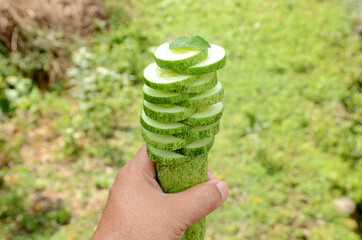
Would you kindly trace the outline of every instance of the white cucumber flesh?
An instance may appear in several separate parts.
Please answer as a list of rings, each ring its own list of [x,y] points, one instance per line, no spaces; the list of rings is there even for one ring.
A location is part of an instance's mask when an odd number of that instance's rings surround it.
[[[170,70],[163,69],[157,66],[155,62],[149,65],[145,68],[143,73],[144,77],[145,84],[150,87],[154,89],[161,90],[174,90],[176,91],[182,89],[186,86],[193,84],[197,80],[197,76],[187,75],[182,75]]]
[[[162,44],[155,49],[154,53],[154,57],[156,62],[159,67],[176,71],[185,69],[202,61],[207,57],[208,51],[203,49],[202,51],[190,48],[184,48],[170,49],[168,41],[167,43]]]
[[[191,129],[187,131],[176,135],[178,137],[183,139],[187,139],[188,142],[206,138],[212,137],[216,135],[219,131],[220,121],[218,121],[216,122],[208,125],[200,126],[195,126],[191,128]]]
[[[187,141],[185,139],[177,137],[170,135],[166,135],[156,134],[149,131],[144,128],[141,129],[142,136],[146,143],[155,148],[163,150],[176,150],[182,148],[187,145]]]
[[[142,127],[143,127],[147,130],[154,133],[166,135],[172,135],[176,134],[181,133],[188,130],[190,128],[189,126],[179,122],[167,123],[163,123],[152,119],[147,116],[144,111],[142,111],[140,120],[141,122]]]
[[[206,153],[211,149],[214,143],[214,137],[209,137],[211,138],[207,138],[194,141],[190,143],[183,148],[179,150],[177,151],[179,151],[185,155],[190,156],[194,156]]]
[[[157,90],[149,87],[145,84],[144,83],[143,90],[143,95],[145,100],[151,103],[158,104],[171,104],[176,103],[187,100],[190,96],[189,94],[185,93],[180,93],[172,92],[164,90]]]
[[[187,156],[180,153],[177,153],[173,151],[161,150],[153,147],[149,145],[147,145],[147,153],[151,160],[161,165],[172,165],[181,164],[189,161],[193,158],[191,156]]]
[[[199,93],[204,92],[215,87],[218,82],[217,72],[211,72],[213,73],[202,74],[197,76],[197,81],[192,84],[180,90],[179,91],[179,92],[186,93]]]
[[[196,109],[194,108],[190,108],[172,104],[155,104],[144,101],[144,111],[148,117],[157,121],[169,123],[171,122],[175,122],[183,120],[189,117],[194,113]]]
[[[217,122],[221,117],[223,113],[224,105],[220,102],[209,106],[203,107],[199,109],[192,115],[188,118],[182,121],[182,123],[192,126],[199,126],[208,125]]]
[[[174,70],[181,74],[190,75],[196,75],[208,73],[216,71],[220,69],[225,66],[226,62],[226,53],[225,49],[218,45],[214,44],[210,44],[212,48],[208,48],[208,55],[205,60],[202,61],[190,67],[183,70]]]
[[[194,96],[185,101],[178,103],[178,105],[187,107],[192,108],[205,106],[212,105],[216,103],[221,101],[224,95],[223,87],[221,83],[222,82],[218,82],[215,87],[206,91],[202,93],[197,94]]]

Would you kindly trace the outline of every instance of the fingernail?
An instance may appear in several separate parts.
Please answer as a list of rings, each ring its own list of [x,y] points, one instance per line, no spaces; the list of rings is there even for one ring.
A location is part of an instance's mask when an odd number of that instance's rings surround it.
[[[220,181],[220,182],[215,185],[218,187],[218,188],[221,194],[222,198],[222,202],[224,202],[228,196],[228,192],[229,192],[227,185],[223,182]]]

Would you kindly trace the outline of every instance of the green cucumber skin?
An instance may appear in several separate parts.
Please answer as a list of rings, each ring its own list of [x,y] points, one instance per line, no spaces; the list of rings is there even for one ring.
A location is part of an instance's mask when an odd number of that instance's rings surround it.
[[[156,104],[174,104],[180,102],[185,101],[190,98],[190,95],[188,94],[181,94],[177,96],[173,97],[168,97],[170,98],[152,96],[145,93],[143,93],[144,100],[145,100],[148,102]]]
[[[171,129],[162,129],[154,127],[146,123],[141,116],[140,120],[142,127],[143,127],[147,130],[153,133],[167,135],[173,135],[181,133],[186,131],[190,128],[188,125],[184,125],[183,127]]]
[[[219,61],[214,63],[207,66],[199,67],[190,67],[186,69],[182,70],[180,70],[174,71],[180,74],[187,75],[198,75],[213,72],[218,70],[222,68],[226,65],[226,56],[225,54],[224,58]]]
[[[202,126],[211,124],[216,122],[220,120],[223,114],[223,109],[222,111],[215,115],[205,118],[192,118],[192,116],[182,121],[181,122],[189,126]]]
[[[213,127],[213,128],[201,131],[190,131],[193,129],[190,129],[190,130],[176,135],[176,137],[187,139],[188,142],[206,138],[212,137],[216,135],[219,131],[220,127],[220,123],[219,123]]]
[[[154,56],[156,64],[161,68],[162,68],[175,71],[175,72],[180,71],[182,71],[191,66],[196,64],[200,62],[206,58],[208,54],[208,51],[206,50],[202,50],[197,54],[189,58],[180,60],[169,61],[157,58],[158,57]]]
[[[168,143],[164,143],[156,141],[148,137],[146,132],[142,129],[141,132],[143,138],[146,143],[155,148],[163,150],[167,150],[171,151],[175,150],[180,149],[186,146],[188,142],[187,141],[186,139],[181,139],[180,137],[180,141]]]
[[[206,218],[204,218],[197,222],[195,223],[188,228],[186,230],[182,238],[182,240],[204,240],[206,227]]]
[[[217,85],[218,79],[217,75],[215,73],[215,77],[210,81],[205,83],[204,84],[197,87],[190,86],[180,90],[179,92],[182,93],[200,93],[208,90],[211,89]],[[191,95],[190,97],[192,97]]]
[[[186,107],[193,108],[207,106],[215,104],[219,102],[223,99],[224,95],[224,92],[223,87],[217,94],[203,98],[194,100],[191,98],[183,102],[179,102],[177,105],[183,106]]]
[[[156,172],[157,180],[165,193],[175,193],[183,191],[191,187],[201,183],[206,182],[207,178],[208,167],[207,154],[203,154],[205,155],[198,156],[192,160],[183,164],[175,165],[161,165],[156,163]],[[206,219],[204,218],[187,228],[182,239],[183,240],[204,240],[205,233]]]
[[[183,191],[193,186],[206,181],[207,179],[207,168],[208,164],[207,159],[207,153],[199,156],[193,157],[190,161],[174,165],[165,165],[156,163],[156,173],[157,179],[161,187],[165,193],[175,193]]]
[[[177,152],[181,153],[187,156],[195,156],[209,152],[210,150],[213,146],[214,142],[214,137],[208,144],[200,147],[194,148],[188,148],[187,145],[183,148],[176,151]]]
[[[184,120],[188,118],[193,114],[195,113],[196,109],[194,108],[188,108],[183,112],[174,113],[160,112],[153,111],[153,110],[149,108],[144,105],[144,110],[147,116],[152,119],[157,121],[166,123],[171,122],[175,122]]]
[[[188,86],[192,85],[197,79],[197,77],[195,76],[191,76],[191,77],[185,80],[178,82],[171,83],[165,84],[155,83],[150,81],[145,78],[144,79],[144,83],[148,86],[154,89],[159,90],[166,90],[180,92],[185,88]]]
[[[166,158],[153,153],[151,149],[150,150],[149,145],[147,145],[147,154],[151,160],[155,162],[158,165],[163,165],[168,166],[175,165],[175,166],[189,162],[192,158],[193,157],[184,155],[184,157],[180,158]]]

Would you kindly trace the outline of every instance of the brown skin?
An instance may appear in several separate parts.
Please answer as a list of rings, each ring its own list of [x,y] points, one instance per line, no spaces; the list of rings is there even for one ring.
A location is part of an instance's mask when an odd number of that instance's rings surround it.
[[[114,184],[110,190],[108,201],[96,231],[91,240],[114,240],[118,239],[137,240],[141,239],[156,240],[180,240],[187,227],[200,220],[220,206],[226,199],[228,195],[228,189],[225,183],[218,180],[209,172],[208,177],[208,181],[176,194],[165,194],[159,185],[156,180],[155,165],[146,154],[145,144],[138,152],[133,159],[120,170]]]

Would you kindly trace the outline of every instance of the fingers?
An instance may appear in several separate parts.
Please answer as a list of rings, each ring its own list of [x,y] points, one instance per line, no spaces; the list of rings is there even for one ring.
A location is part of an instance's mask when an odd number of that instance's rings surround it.
[[[177,217],[181,221],[185,221],[184,223],[188,227],[194,223],[200,220],[210,213],[216,209],[225,201],[228,196],[229,191],[227,186],[224,182],[216,180],[210,180],[210,181],[197,185],[182,192],[175,194],[169,195],[173,205],[177,209],[174,209],[176,213]]]
[[[155,170],[155,164],[148,156],[146,150],[146,144],[144,144],[129,163],[131,168],[132,169],[136,171],[143,171],[143,173],[148,175],[154,178],[156,177]]]
[[[216,178],[211,171],[208,171],[207,181],[216,180],[218,180]]]

